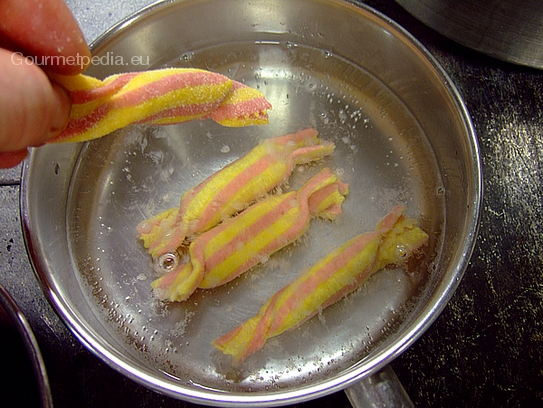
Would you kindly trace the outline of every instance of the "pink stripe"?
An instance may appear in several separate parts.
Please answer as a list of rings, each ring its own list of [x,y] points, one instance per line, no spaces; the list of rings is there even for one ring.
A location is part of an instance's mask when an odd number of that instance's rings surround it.
[[[329,185],[336,185],[336,180],[329,168],[325,168],[318,173],[309,180],[298,192],[298,199],[304,206],[308,207],[310,197],[319,191],[325,188]],[[330,184],[323,185],[327,180]]]
[[[267,139],[264,143],[281,146],[293,141],[299,144],[302,140],[313,137],[317,135],[317,131],[313,129],[307,129],[293,134],[289,134],[275,138]],[[197,186],[184,195],[180,207],[180,217],[186,213],[187,208],[190,204],[191,200],[215,177],[220,177],[221,171],[212,174]],[[233,165],[247,157],[250,153],[239,158],[226,167],[234,166]]]
[[[244,324],[241,324],[236,327],[229,332],[225,334],[213,341],[213,344],[219,347],[221,347],[225,344],[230,341],[235,337],[237,336],[244,326]]]
[[[315,137],[319,134],[315,129],[309,128],[297,132],[272,139],[267,139],[274,144],[279,146],[283,146],[289,143],[293,143],[300,144],[307,139],[310,139]],[[316,143],[319,141],[315,141]],[[306,146],[308,145],[304,144]]]
[[[327,186],[318,191],[314,192],[308,199],[308,203],[309,211],[312,216],[319,216],[318,209],[319,205],[332,194],[337,191],[338,191],[338,187],[336,183]],[[326,212],[326,209],[322,210]]]
[[[277,302],[285,288],[284,288],[272,296],[265,311],[259,321],[252,337],[246,349],[242,354],[238,360],[242,360],[251,354],[263,347],[267,339],[270,332],[270,328],[273,324],[273,321],[276,317],[275,308]]]
[[[164,275],[158,280],[158,284],[157,287],[161,289],[168,289],[173,283],[177,277],[184,269],[187,265],[188,264],[183,264],[181,265],[180,265],[175,269],[165,275]]]
[[[335,273],[343,268],[367,246],[372,240],[376,239],[390,231],[402,215],[405,207],[400,205],[396,207],[377,224],[382,227],[375,231],[366,233],[354,238],[345,249],[334,257],[325,265],[321,269],[314,271],[311,275],[306,277],[302,276],[299,280],[291,283],[297,285],[296,295],[290,298],[282,305],[277,314],[284,317],[278,322],[274,322],[272,331],[277,330],[286,316],[297,307],[300,301],[315,292],[318,286],[332,277]],[[372,269],[372,268],[367,268],[355,278],[362,281]],[[342,294],[348,293],[349,287],[353,291],[358,285],[352,284],[341,290]],[[328,305],[333,303],[332,298],[338,299],[342,296],[335,297],[333,294],[323,305]],[[304,321],[316,314],[318,310],[313,311]]]
[[[263,231],[288,212],[292,207],[291,201],[294,199],[293,195],[296,194],[296,201],[299,206],[299,211],[295,221],[292,224],[285,232],[265,246],[258,255],[264,256],[268,256],[280,249],[293,242],[298,238],[307,230],[310,220],[309,206],[308,202],[311,196],[320,190],[313,191],[320,184],[332,176],[329,170],[325,169],[308,181],[298,192],[286,195],[282,203],[249,227],[243,237],[237,236],[229,250],[228,256],[222,253],[217,255],[218,259],[209,270],[210,270],[237,250],[237,246],[241,243],[249,241],[259,233]],[[233,273],[223,280],[220,284],[228,282],[258,263],[259,257],[253,257],[244,264]],[[337,188],[337,183],[329,185]]]
[[[267,117],[266,110],[271,109],[271,104],[263,97],[258,98],[254,98],[234,104],[229,103],[218,106],[218,108],[211,113],[210,117],[215,121],[220,122],[226,119],[239,118],[243,118],[247,116],[254,118]]]
[[[220,212],[235,195],[253,179],[260,177],[263,172],[277,162],[272,156],[266,155],[254,163],[247,167],[226,184],[215,196],[212,203],[208,204],[198,219],[191,232],[202,231],[207,229],[215,224],[214,220],[218,216],[231,215],[231,210],[226,214]],[[280,180],[272,186],[268,186],[262,191],[257,190],[253,192],[253,196],[251,201],[258,198],[262,194],[274,187],[280,182]],[[282,178],[286,177],[286,173]],[[249,203],[241,203],[248,205]]]
[[[392,228],[398,221],[403,215],[404,210],[405,211],[406,207],[403,203],[391,209],[393,210],[385,216],[377,225],[377,230],[383,229],[388,230]]]
[[[376,259],[374,259],[374,262],[355,276],[353,282],[345,286],[339,291],[329,298],[321,305],[321,309],[324,309],[331,305],[355,290],[360,287],[362,283],[370,277],[375,272],[375,263]],[[308,316],[306,320],[314,316],[318,312],[316,312]]]
[[[294,198],[294,193],[286,195],[272,208],[264,215],[250,225],[245,229],[243,234],[239,234],[236,236],[210,257],[206,261],[207,270],[211,271],[230,256],[238,251],[238,245],[242,244],[251,240],[263,231],[267,229],[272,225],[291,208],[290,200]],[[223,224],[215,229],[211,230],[209,234],[205,234],[199,237],[198,244],[202,238],[205,242],[201,245],[206,245],[210,239],[227,229],[234,222],[239,222],[239,220],[249,216],[252,212],[250,208],[248,211],[239,215],[229,223]],[[258,261],[258,257],[254,257],[231,274],[235,275],[220,283],[229,281],[256,264]]]
[[[185,88],[189,88],[199,86],[211,86],[228,82],[228,78],[221,75],[207,72],[184,72],[163,77],[155,81],[143,85],[135,89],[124,94],[115,101],[115,108],[129,107],[138,105],[146,101],[151,98],[157,98],[173,90]]]
[[[239,162],[245,159],[252,151],[247,154],[237,159],[233,162],[228,165],[223,169],[217,172],[212,174],[199,184],[193,188],[187,191],[183,196],[180,204],[179,219],[182,219],[188,208],[191,204],[193,199],[215,178],[220,177],[224,170],[224,169],[229,168],[235,165]]]
[[[176,251],[183,243],[186,237],[186,232],[183,224],[176,223],[171,226],[167,227],[166,233],[170,234],[167,238],[163,236],[162,239],[153,240],[149,247],[149,252],[156,252],[160,247],[160,251],[155,255],[158,257],[165,253],[172,252]]]
[[[57,136],[50,141],[53,142],[61,140],[75,135],[80,134],[92,128],[106,116],[110,110],[110,106],[106,104],[104,105],[100,105],[90,114],[84,117],[72,119],[70,120],[63,131]]]
[[[114,94],[116,92],[128,83],[131,79],[140,74],[141,73],[128,73],[126,74],[122,74],[107,85],[98,87],[90,90],[82,90],[70,91],[70,97],[72,104],[81,104],[89,102],[93,100],[97,99]]]
[[[203,116],[207,114],[217,108],[219,102],[214,102],[210,103],[177,106],[173,108],[169,109],[165,109],[155,114],[142,119],[139,123],[152,123],[159,120],[167,118],[176,118],[176,122],[179,123],[188,120],[197,115]]]
[[[270,329],[270,334],[279,329],[284,320],[292,311],[296,309],[303,300],[314,292],[320,284],[328,280],[339,270],[343,268],[373,239],[377,238],[381,233],[370,232],[357,239],[343,251],[320,269],[308,276],[295,283],[298,289],[294,291],[294,295],[285,301],[277,311],[276,316],[277,317]],[[316,310],[306,318],[306,320],[319,311]]]
[[[177,217],[176,221],[182,222],[183,218],[186,213],[187,209],[191,204],[194,198],[212,178],[216,177],[218,173],[214,173],[198,185],[184,193],[181,199],[180,206]]]

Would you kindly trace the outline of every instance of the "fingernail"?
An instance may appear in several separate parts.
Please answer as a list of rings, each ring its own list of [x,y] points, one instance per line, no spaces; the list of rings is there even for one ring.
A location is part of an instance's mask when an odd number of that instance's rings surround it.
[[[57,107],[52,123],[51,127],[50,132],[51,137],[56,135],[62,131],[66,125],[70,114],[71,106],[70,98],[64,89],[53,82],[52,86],[57,100]]]

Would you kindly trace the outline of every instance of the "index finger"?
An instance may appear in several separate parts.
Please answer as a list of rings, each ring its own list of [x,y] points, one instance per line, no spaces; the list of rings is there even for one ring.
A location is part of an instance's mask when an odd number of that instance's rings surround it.
[[[7,39],[6,43],[10,44],[13,51],[22,51],[27,55],[37,57],[36,61],[46,70],[66,75],[73,75],[83,72],[90,60],[90,52],[80,28],[71,12],[63,0],[1,0],[0,5],[0,35]]]

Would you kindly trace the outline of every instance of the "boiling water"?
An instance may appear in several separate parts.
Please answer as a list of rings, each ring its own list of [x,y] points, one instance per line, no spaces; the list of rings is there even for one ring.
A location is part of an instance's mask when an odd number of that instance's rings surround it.
[[[364,70],[329,52],[286,43],[239,43],[188,52],[165,66],[204,68],[221,73],[259,89],[273,105],[269,125],[237,129],[224,128],[208,120],[165,127],[131,126],[104,138],[88,143],[82,151],[72,181],[67,212],[70,247],[91,306],[107,323],[119,342],[129,343],[134,357],[154,367],[168,378],[189,386],[231,391],[271,392],[287,386],[327,378],[376,350],[409,316],[409,305],[427,281],[429,267],[439,249],[443,218],[443,190],[433,154],[420,127],[400,100]],[[152,296],[150,284],[156,277],[150,258],[137,238],[135,228],[138,223],[162,210],[177,206],[184,192],[251,149],[262,139],[294,132],[307,127],[317,128],[321,139],[335,142],[336,149],[332,156],[317,164],[298,167],[283,190],[296,189],[321,168],[330,167],[351,187],[340,217],[334,222],[313,220],[306,235],[295,244],[270,257],[268,261],[228,284],[213,290],[200,290],[184,303],[163,303]],[[419,219],[431,238],[418,260],[408,270],[386,269],[372,277],[366,285],[300,327],[268,341],[263,349],[235,368],[211,346],[211,342],[256,313],[265,300],[334,248],[354,236],[374,228],[379,219],[400,203],[407,204],[407,214]]]

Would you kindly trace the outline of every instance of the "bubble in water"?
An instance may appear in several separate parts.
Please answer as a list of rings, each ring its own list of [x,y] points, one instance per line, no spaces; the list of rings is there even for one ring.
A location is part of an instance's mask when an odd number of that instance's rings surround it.
[[[347,121],[348,117],[344,110],[342,109],[340,109],[338,114],[341,122],[343,124]]]
[[[401,244],[398,244],[396,247],[395,252],[396,250],[396,255],[400,258],[404,258],[408,255],[408,251],[406,246]]]
[[[192,60],[194,55],[194,53],[186,53],[182,55],[180,59],[185,62],[188,62]]]
[[[171,271],[177,267],[179,263],[179,258],[178,254],[174,253],[166,253],[158,258],[155,262],[155,269],[159,272],[167,272]]]

